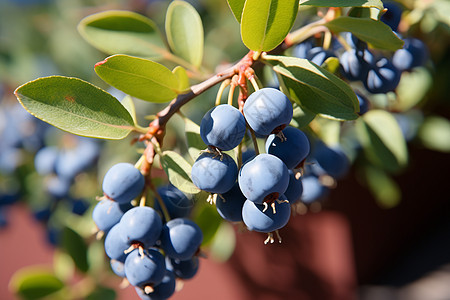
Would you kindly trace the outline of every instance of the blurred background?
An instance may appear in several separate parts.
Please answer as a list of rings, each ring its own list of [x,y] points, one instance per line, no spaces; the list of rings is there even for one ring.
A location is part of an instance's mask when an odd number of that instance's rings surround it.
[[[389,175],[365,167],[366,160],[353,153],[348,171],[325,196],[299,208],[297,214],[281,232],[282,243],[263,245],[265,235],[246,231],[240,226],[221,222],[215,210],[207,206],[200,207],[196,217],[210,224],[205,250],[209,258],[202,259],[198,274],[186,283],[172,299],[260,299],[265,300],[288,299],[414,299],[441,300],[450,299],[450,194],[448,185],[450,165],[450,54],[450,4],[446,1],[398,1],[404,12],[403,34],[421,39],[429,47],[429,63],[404,78],[403,93],[415,87],[410,103],[393,111],[408,143],[409,162],[406,168]],[[57,75],[78,77],[104,88],[119,98],[124,96],[100,80],[92,68],[107,56],[89,45],[76,30],[80,19],[93,13],[111,9],[131,10],[151,17],[163,32],[165,11],[170,1],[116,0],[0,0],[0,299],[34,299],[36,295],[19,294],[28,287],[44,286],[59,291],[54,299],[138,299],[133,287],[120,288],[121,280],[111,272],[101,241],[95,239],[91,214],[101,192],[101,181],[108,168],[118,161],[137,161],[139,145],[131,144],[133,136],[121,142],[102,141],[78,137],[63,132],[33,117],[18,102],[13,93],[18,86],[39,77]],[[201,16],[205,30],[205,67],[213,72],[218,65],[225,65],[240,59],[247,51],[240,40],[239,27],[224,0],[190,0]],[[182,111],[198,124],[205,111],[213,105],[217,89],[212,89],[185,107]],[[178,119],[170,124],[166,145],[180,151],[186,150],[176,142],[185,132]],[[139,117],[145,127],[145,116],[158,112],[163,106],[136,100]],[[300,17],[314,15],[311,9],[304,9],[299,16],[298,25],[308,20]],[[372,106],[387,100],[373,97]],[[56,162],[54,171],[48,166],[51,161]]]

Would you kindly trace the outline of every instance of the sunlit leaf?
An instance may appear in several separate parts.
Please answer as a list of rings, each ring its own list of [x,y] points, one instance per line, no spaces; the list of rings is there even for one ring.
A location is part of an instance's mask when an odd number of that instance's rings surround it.
[[[62,234],[62,247],[65,252],[67,252],[73,260],[77,269],[83,272],[87,272],[89,268],[88,260],[87,255],[87,247],[86,243],[82,237],[75,231],[69,227],[65,227]]]
[[[241,18],[242,12],[244,8],[245,2],[247,0],[227,0],[229,6],[233,13],[233,14],[239,23],[241,22]]]
[[[31,266],[20,269],[16,272],[11,279],[10,283],[10,287],[12,291],[22,299],[37,299],[42,298],[58,291],[64,288],[64,283],[53,274],[50,270],[40,267]]]
[[[365,173],[365,177],[370,191],[375,198],[377,202],[381,207],[386,208],[392,208],[396,206],[400,203],[401,199],[401,190],[396,182],[387,174],[383,171],[379,169],[367,165],[364,169]]]
[[[183,67],[179,66],[176,66],[172,71],[176,76],[178,78],[179,84],[179,88],[177,88],[181,91],[188,91],[190,87],[189,77],[188,76],[187,72]]]
[[[383,9],[383,4],[381,0],[300,0],[300,5],[309,5],[323,7],[375,7],[381,10]]]
[[[38,118],[52,125],[61,129],[77,135],[108,139],[122,139],[126,137],[134,127],[134,123],[132,118],[126,109],[121,105],[119,101],[108,93],[93,85],[80,79],[60,76],[52,76],[38,79],[27,83],[16,89],[15,94],[21,104],[32,114]]]
[[[432,150],[440,151],[446,153],[450,152],[450,122],[448,119],[438,116],[430,116],[426,118],[419,131],[419,137],[422,143],[428,148]]]
[[[190,175],[192,167],[181,155],[173,151],[164,151],[160,158],[162,166],[167,175],[170,182],[176,187],[180,190],[186,193],[193,194],[199,193],[200,191],[192,182]]]

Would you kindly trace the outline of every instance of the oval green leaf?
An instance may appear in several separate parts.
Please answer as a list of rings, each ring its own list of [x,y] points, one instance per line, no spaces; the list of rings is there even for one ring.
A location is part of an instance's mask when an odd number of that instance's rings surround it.
[[[123,139],[131,132],[134,127],[133,119],[128,112],[121,104],[118,100],[108,93],[93,85],[80,79],[76,78],[57,76],[52,76],[38,79],[27,83],[17,88],[15,94],[20,103],[33,115],[42,120],[56,127],[74,134],[83,136],[107,139]]]
[[[370,191],[377,201],[380,206],[387,209],[392,208],[396,206],[400,203],[401,199],[401,190],[397,183],[387,174],[382,170],[369,165],[366,165],[364,169],[365,173],[365,177]]]
[[[10,287],[14,293],[22,299],[36,299],[44,297],[56,292],[64,288],[64,283],[53,274],[50,270],[39,267],[32,266],[30,267],[26,267],[17,271],[11,279],[10,283]]]
[[[200,126],[188,118],[187,117],[183,117],[184,122],[185,126],[185,130],[188,147],[188,151],[193,161],[195,161],[201,153],[201,151],[207,148],[207,146],[203,141],[200,134]]]
[[[233,14],[239,23],[241,22],[241,18],[244,7],[246,0],[229,0],[227,1],[229,6],[232,11]]]
[[[428,116],[425,120],[421,126],[418,135],[423,145],[429,149],[446,153],[450,153],[450,121],[444,117],[436,116]]]
[[[176,66],[172,71],[176,76],[178,78],[179,84],[179,90],[184,92],[188,92],[190,88],[190,84],[189,77],[187,73],[186,69],[180,66]]]
[[[242,14],[241,25],[241,36],[244,43],[249,49],[256,51],[270,51],[280,44],[284,39],[291,29],[297,15],[298,11],[299,0],[246,0]]]
[[[68,227],[64,227],[62,235],[62,247],[65,252],[67,252],[73,260],[77,269],[84,273],[88,271],[89,267],[87,253],[88,248],[83,238],[75,231]]]
[[[102,51],[108,54],[115,54],[119,53],[139,56],[149,58],[156,59],[160,58],[168,51],[163,40],[160,32],[153,21],[139,14],[129,11],[112,10],[94,14],[88,16],[81,21],[78,26],[78,30],[83,38],[93,46]]]
[[[201,65],[203,56],[204,37],[202,21],[197,11],[188,2],[182,1],[174,1],[169,5],[166,16],[165,29],[169,45],[173,52],[178,56],[189,62],[197,68]]]
[[[359,119],[357,123],[357,130],[358,136],[366,156],[372,163],[381,167],[388,171],[395,172],[399,170],[407,164],[408,160],[408,152],[405,140],[397,122],[392,114],[383,110],[370,110]]]
[[[384,8],[383,4],[381,0],[300,0],[300,5],[308,5],[322,7],[375,7],[381,10]]]
[[[264,59],[270,60],[270,63],[275,63],[274,70],[280,75],[283,91],[293,100],[298,104],[314,113],[340,120],[352,120],[358,117],[357,113],[359,106],[356,96],[349,85],[331,73],[305,59],[282,56],[271,56],[265,55]]]
[[[191,194],[196,194],[200,192],[200,191],[192,182],[190,175],[192,167],[182,156],[177,153],[173,151],[164,151],[160,158],[162,167],[167,175],[170,182],[176,187],[180,190],[186,193]]]
[[[159,103],[169,101],[176,97],[179,92],[179,88],[180,84],[177,77],[166,67],[158,63],[146,59],[123,55],[113,55],[100,62],[95,65],[95,71],[104,81],[118,89],[134,97],[151,102],[155,102]]]
[[[404,42],[394,34],[389,26],[378,20],[374,20],[370,18],[340,17],[323,24],[335,33],[342,32],[351,32],[360,39],[370,44],[375,48],[393,51],[402,48]]]

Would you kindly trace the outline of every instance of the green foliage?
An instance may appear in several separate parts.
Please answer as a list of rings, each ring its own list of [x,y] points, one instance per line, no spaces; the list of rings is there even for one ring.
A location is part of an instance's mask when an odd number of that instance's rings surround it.
[[[401,48],[403,45],[403,41],[394,34],[389,26],[378,20],[374,20],[369,18],[340,17],[330,21],[325,24],[331,31],[336,33],[341,32],[351,32],[360,39],[370,44],[375,48],[394,51]]]
[[[188,2],[182,1],[173,1],[169,6],[167,12],[165,26],[168,42],[173,52],[177,55],[190,63],[197,68],[202,64],[204,42],[203,35],[203,27],[201,19],[197,12]]]
[[[90,137],[109,139],[122,139],[126,137],[134,127],[134,123],[128,111],[122,106],[118,100],[106,92],[91,84],[80,79],[67,77],[55,76],[40,78],[22,85],[16,89],[15,94],[19,101],[30,113],[39,118],[56,127],[74,134]]]
[[[82,237],[75,231],[69,227],[65,227],[62,234],[62,247],[70,256],[73,260],[77,269],[84,273],[88,271],[89,267],[87,255],[87,247],[86,243]]]
[[[199,193],[200,191],[192,182],[190,177],[190,173],[192,166],[179,154],[173,151],[164,151],[160,158],[162,166],[168,177],[170,182],[176,187],[180,190],[186,193],[193,194]]]
[[[387,174],[383,170],[367,165],[364,169],[364,174],[370,191],[377,201],[380,206],[384,208],[391,208],[396,206],[400,203],[401,199],[401,192],[400,188],[396,182]]]
[[[428,148],[437,151],[448,153],[450,152],[450,122],[448,119],[438,116],[431,116],[426,118],[419,131],[419,137],[422,143]]]
[[[64,283],[59,279],[50,271],[46,269],[39,267],[35,267],[31,266],[20,270],[19,272],[15,273],[10,282],[10,286],[14,293],[18,295],[23,299],[29,300],[36,299],[40,299],[59,291],[64,288]]]
[[[98,49],[108,54],[115,54],[119,53],[156,59],[160,59],[167,50],[159,30],[152,20],[134,12],[126,11],[112,10],[91,15],[83,19],[78,26],[78,30],[85,40]]]
[[[281,1],[275,0],[247,0],[243,9],[241,20],[241,34],[244,44],[250,49],[256,51],[270,51],[280,44],[284,39],[292,27],[298,12],[298,0],[285,0]]]
[[[282,56],[265,56],[263,57],[271,63],[275,63],[274,71],[281,75],[283,86],[289,96],[299,105],[315,113],[342,120],[352,120],[358,117],[356,113],[359,109],[358,101],[352,89],[343,81],[329,72],[305,59]]]
[[[125,55],[114,55],[107,58],[103,61],[96,64],[95,69],[96,73],[106,82],[120,90],[134,97],[151,102],[166,102],[171,100],[176,97],[179,92],[180,83],[177,76],[164,66],[158,63],[149,60]]]
[[[357,125],[358,133],[361,144],[368,159],[374,164],[390,172],[396,172],[405,167],[408,161],[408,152],[405,140],[399,127],[397,122],[391,113],[381,110],[371,110],[358,120]]]
[[[241,23],[241,18],[244,7],[246,0],[227,0],[229,6],[238,22]]]
[[[378,0],[300,0],[300,5],[309,5],[323,7],[375,7],[381,10],[383,9],[383,5],[382,1]]]

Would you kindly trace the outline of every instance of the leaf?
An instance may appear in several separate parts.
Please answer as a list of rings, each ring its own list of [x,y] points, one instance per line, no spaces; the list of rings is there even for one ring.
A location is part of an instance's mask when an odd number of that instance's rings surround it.
[[[408,158],[408,153],[405,140],[400,129],[398,124],[393,115],[388,112],[381,110],[370,110],[359,119],[357,123],[357,130],[359,139],[367,157],[372,163],[381,167],[388,171],[395,172],[407,165]]]
[[[138,123],[137,122],[136,114],[136,110],[132,97],[128,95],[126,95],[122,100],[121,102],[122,104],[127,110],[130,114],[133,120],[134,124]]]
[[[375,48],[394,51],[401,48],[404,43],[400,38],[392,32],[392,29],[381,21],[368,18],[363,18],[347,17],[343,16],[332,20],[324,24],[327,27],[334,33],[343,32],[351,32],[360,39],[370,44]]]
[[[105,300],[114,300],[117,298],[117,294],[114,289],[107,287],[97,285],[95,288],[86,298],[86,300],[96,300],[100,299]]]
[[[190,87],[189,77],[188,76],[187,72],[183,67],[179,66],[176,66],[172,71],[172,73],[174,73],[178,79],[179,83],[179,90],[185,92],[189,91]]]
[[[287,95],[299,105],[317,114],[337,119],[346,120],[352,120],[358,117],[357,113],[359,106],[356,96],[348,84],[329,72],[305,59],[282,56],[273,56],[265,55],[264,59],[272,61],[276,64],[273,69],[280,75]]]
[[[193,160],[195,161],[200,154],[201,151],[207,148],[207,146],[203,141],[200,135],[200,126],[195,123],[188,118],[184,117],[183,118],[185,125],[185,131],[187,140],[188,148],[189,153]]]
[[[78,270],[86,274],[89,268],[87,256],[87,246],[83,238],[79,234],[69,227],[65,227],[63,231],[62,238],[62,248],[70,255],[74,262]]]
[[[180,155],[173,151],[163,151],[161,158],[161,163],[163,168],[167,175],[170,182],[176,187],[180,190],[186,193],[192,194],[196,194],[201,191],[192,183],[190,176],[192,166]]]
[[[100,62],[95,65],[95,71],[104,81],[122,91],[134,97],[151,102],[155,102],[159,103],[169,101],[176,97],[179,92],[179,88],[180,84],[177,77],[166,67],[158,63],[149,60],[125,55],[113,55]]]
[[[425,120],[421,127],[420,127],[418,135],[422,143],[429,149],[446,153],[450,153],[450,122],[448,119],[438,116],[428,116]]]
[[[189,62],[197,68],[202,64],[204,42],[202,21],[198,13],[192,5],[184,1],[172,1],[167,10],[165,26],[166,33],[169,45],[173,52],[178,56]]]
[[[229,6],[238,22],[240,23],[242,14],[246,0],[227,0]]]
[[[211,243],[209,251],[212,257],[215,261],[224,262],[230,258],[234,251],[236,243],[236,235],[232,225],[228,222],[221,222],[221,223]]]
[[[199,206],[196,214],[193,219],[196,224],[201,228],[203,234],[203,238],[202,245],[207,245],[211,243],[223,220],[217,212],[216,207],[205,202],[200,206]]]
[[[30,113],[40,119],[56,127],[74,134],[83,136],[107,139],[123,139],[131,132],[134,127],[132,118],[126,109],[121,105],[119,101],[108,93],[93,85],[80,79],[68,77],[56,76],[51,76],[34,80],[19,87],[14,92],[19,101],[25,108]]]
[[[59,279],[49,270],[42,267],[33,266],[29,266],[21,269],[15,272],[10,281],[10,287],[15,294],[19,295],[21,299],[37,299],[42,298],[58,291],[64,288],[64,283]]]
[[[372,7],[354,7],[349,11],[348,16],[352,17],[361,18],[370,18],[375,20],[379,20],[379,19],[382,14],[382,10]]]
[[[86,17],[78,24],[78,30],[83,38],[92,45],[98,49],[108,54],[115,54],[119,53],[157,59],[162,57],[164,53],[168,52],[161,35],[157,27],[153,21],[139,14],[129,11],[112,10],[94,14]]]
[[[300,5],[307,5],[323,7],[375,7],[381,10],[384,8],[383,4],[381,0],[300,0]]]
[[[294,22],[298,12],[298,0],[247,0],[242,13],[241,26],[241,36],[244,43],[249,49],[256,51],[269,51],[273,49],[281,43],[292,28]]]
[[[365,177],[370,191],[377,201],[380,206],[384,208],[392,208],[396,206],[400,203],[401,199],[401,190],[396,182],[387,174],[383,171],[379,169],[367,165],[364,169],[365,173]]]
[[[417,105],[425,96],[431,87],[433,83],[433,79],[427,68],[419,67],[414,69],[410,72],[403,72],[401,77],[400,82],[396,89],[397,100],[394,104],[394,109],[397,111],[405,111],[410,109]]]
[[[301,107],[296,103],[294,103],[293,108],[293,118],[290,124],[292,126],[299,128],[305,127],[315,118],[316,114],[306,109]]]

